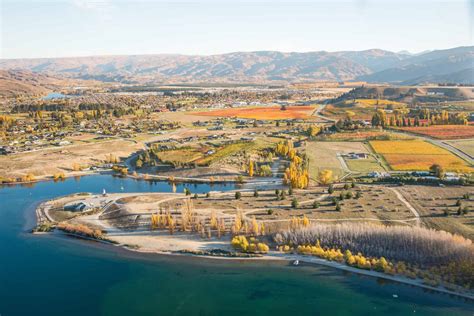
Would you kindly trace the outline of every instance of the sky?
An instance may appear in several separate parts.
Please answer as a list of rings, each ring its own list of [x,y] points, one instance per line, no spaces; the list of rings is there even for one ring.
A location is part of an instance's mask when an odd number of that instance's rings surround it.
[[[474,45],[474,0],[447,0],[443,1],[423,0],[297,0],[293,1],[283,0],[186,0],[138,0],[0,0],[0,58],[70,57],[75,56],[148,54],[192,54],[207,55],[241,51],[274,50],[288,52],[358,50],[377,48],[393,51],[407,50],[413,53],[437,49]]]

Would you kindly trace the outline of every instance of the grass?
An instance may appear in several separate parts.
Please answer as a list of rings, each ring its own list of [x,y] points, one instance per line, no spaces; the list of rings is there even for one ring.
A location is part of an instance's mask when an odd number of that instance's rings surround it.
[[[401,133],[397,133],[383,130],[367,129],[368,130],[349,131],[339,132],[332,134],[326,135],[319,137],[322,141],[357,141],[357,142],[369,140],[394,140],[409,139],[413,137]]]
[[[463,160],[446,150],[424,141],[416,140],[410,141],[371,141],[370,144],[376,153],[382,155],[385,160],[393,170],[400,171],[423,170],[429,170],[430,166],[434,164],[440,164],[446,171],[465,172],[472,172],[474,169],[472,168]]]
[[[308,142],[306,146],[306,153],[310,159],[309,166],[309,171],[311,179],[317,179],[318,175],[321,170],[327,169],[332,171],[335,177],[342,177],[345,173],[340,161],[338,158],[338,154],[342,154],[351,152],[368,153],[367,148],[360,142]]]
[[[227,145],[221,148],[217,149],[215,153],[206,157],[201,158],[196,161],[199,165],[210,165],[224,158],[244,150],[248,150],[252,148],[255,144],[254,142],[243,142],[241,143],[235,143]]]
[[[192,148],[190,149],[181,149],[165,151],[159,152],[158,155],[159,159],[164,162],[168,162],[189,163],[194,161],[203,157],[203,153],[196,149]]]
[[[467,140],[457,140],[449,141],[448,143],[456,148],[473,157],[474,157],[474,139],[471,139]]]
[[[358,99],[352,100],[353,99],[339,102],[335,104],[330,104],[324,109],[323,114],[334,118],[341,118],[345,117],[347,112],[354,112],[354,119],[362,119],[369,120],[375,112],[377,108],[386,108],[390,106],[394,108],[402,108],[406,107],[406,104],[394,101],[383,99]]]
[[[345,159],[345,161],[351,171],[353,171],[363,173],[368,173],[373,171],[377,171],[382,172],[386,170],[377,162],[377,160],[372,157],[371,157],[367,159]]]

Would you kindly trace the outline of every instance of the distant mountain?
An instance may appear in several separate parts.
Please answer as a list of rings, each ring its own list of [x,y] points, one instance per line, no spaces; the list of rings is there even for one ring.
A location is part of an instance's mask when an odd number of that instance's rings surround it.
[[[370,82],[383,82],[407,84],[415,84],[433,82],[437,83],[441,82],[460,83],[474,83],[474,74],[472,71],[474,68],[474,47],[460,47],[451,49],[433,51],[405,59],[395,66],[372,74],[362,75],[358,79]]]
[[[68,58],[22,59],[8,59],[0,60],[0,69],[23,69],[44,74],[74,78],[127,83],[190,82],[243,82],[331,80],[335,81],[362,80],[382,82],[403,82],[416,79],[431,78],[435,80],[456,79],[455,73],[472,68],[474,47],[461,47],[450,50],[435,51],[420,55],[411,55],[403,52],[397,53],[376,49],[361,51],[286,53],[274,51],[244,52],[205,56],[187,55],[141,55],[119,56],[100,56]]]

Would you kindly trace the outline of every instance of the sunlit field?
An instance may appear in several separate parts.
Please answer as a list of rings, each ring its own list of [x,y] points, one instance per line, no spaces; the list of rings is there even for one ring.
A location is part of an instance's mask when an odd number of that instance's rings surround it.
[[[383,156],[392,169],[398,171],[421,170],[429,170],[430,166],[434,164],[439,164],[448,171],[465,172],[471,172],[474,170],[463,160],[443,149],[423,141],[414,140],[412,141],[371,141],[370,144],[375,151],[377,153]]]

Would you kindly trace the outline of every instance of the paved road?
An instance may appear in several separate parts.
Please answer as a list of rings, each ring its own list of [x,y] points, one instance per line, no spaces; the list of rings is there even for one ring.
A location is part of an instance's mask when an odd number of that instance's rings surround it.
[[[472,157],[466,153],[456,148],[450,144],[445,142],[441,140],[437,140],[428,138],[425,138],[425,140],[435,145],[445,149],[456,155],[461,158],[468,162],[469,164],[473,165],[474,161]]]
[[[337,120],[330,118],[327,117],[321,114],[320,114],[323,109],[327,106],[326,102],[325,104],[318,104],[317,103],[318,107],[312,114],[312,116],[315,116],[330,122],[336,122]]]

